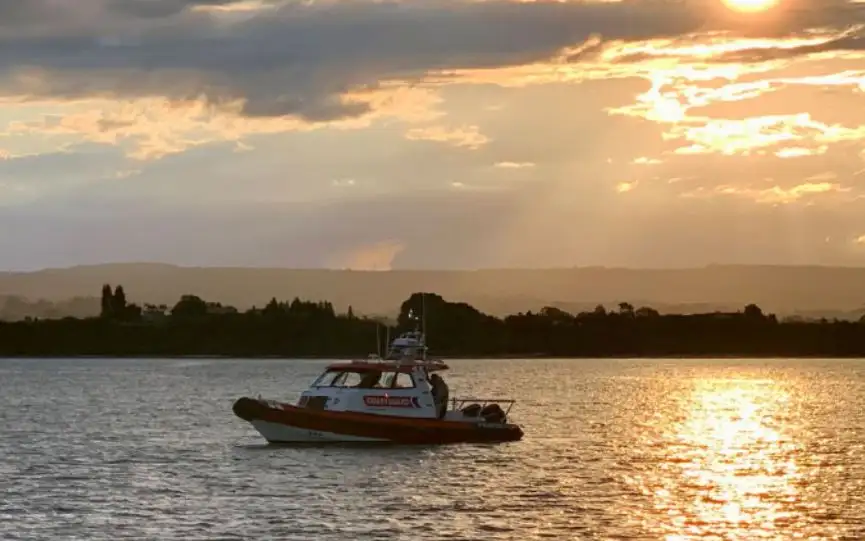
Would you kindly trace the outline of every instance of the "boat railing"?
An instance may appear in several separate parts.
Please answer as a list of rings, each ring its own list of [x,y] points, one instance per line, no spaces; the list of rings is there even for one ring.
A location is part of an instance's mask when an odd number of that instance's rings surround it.
[[[425,359],[409,357],[393,358],[383,358],[375,354],[371,354],[366,358],[362,359],[356,358],[349,360],[350,364],[380,364],[384,367],[396,364],[398,365],[415,366],[428,369],[445,369],[449,367],[443,360],[430,358]]]
[[[276,409],[282,409],[283,404],[277,400],[264,398],[260,393],[257,397],[258,402],[259,402],[263,405]]]
[[[478,404],[483,408],[490,404],[497,403],[502,407],[506,405],[506,409],[502,408],[507,416],[517,400],[513,399],[487,398],[478,398],[468,397],[470,398],[455,397],[450,400],[453,410],[458,411],[470,404],[474,403]]]

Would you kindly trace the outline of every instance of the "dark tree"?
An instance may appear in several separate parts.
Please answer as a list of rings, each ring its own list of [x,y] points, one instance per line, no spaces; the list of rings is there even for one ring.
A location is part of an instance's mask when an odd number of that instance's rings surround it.
[[[200,318],[206,316],[208,312],[208,306],[206,302],[199,297],[194,295],[183,295],[171,310],[171,317],[179,319],[187,319]]]
[[[262,315],[272,318],[278,317],[286,313],[286,311],[275,298],[272,298],[265,306],[262,311]]]
[[[114,298],[110,284],[104,284],[102,288],[101,299],[101,310],[100,314],[102,318],[111,318],[114,314]]]
[[[124,315],[123,319],[126,321],[137,321],[141,320],[142,316],[142,308],[138,305],[133,303],[127,305],[124,311]]]
[[[618,304],[619,308],[619,313],[625,316],[630,317],[634,317],[634,306],[627,302],[622,302]]]
[[[115,289],[112,298],[112,309],[114,316],[123,319],[127,306],[127,301],[124,289],[123,289],[122,285],[117,285]]]
[[[745,307],[744,312],[745,317],[754,320],[760,320],[764,319],[764,315],[761,309],[757,305],[753,304],[750,304]]]
[[[658,311],[650,307],[641,307],[635,311],[635,317],[646,318],[653,317],[657,317],[660,315]]]

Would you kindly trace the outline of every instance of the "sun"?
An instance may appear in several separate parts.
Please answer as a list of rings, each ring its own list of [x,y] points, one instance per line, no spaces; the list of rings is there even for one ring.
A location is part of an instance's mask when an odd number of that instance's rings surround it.
[[[729,8],[736,11],[748,13],[760,12],[768,10],[775,6],[780,0],[722,0],[725,5]]]

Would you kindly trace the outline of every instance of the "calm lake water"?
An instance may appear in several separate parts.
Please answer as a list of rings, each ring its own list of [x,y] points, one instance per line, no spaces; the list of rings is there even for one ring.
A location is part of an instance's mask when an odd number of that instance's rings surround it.
[[[865,539],[865,360],[455,360],[448,378],[452,395],[500,395],[517,397],[512,419],[525,426],[525,440],[512,444],[428,447],[271,447],[230,411],[236,397],[260,394],[293,400],[326,363],[319,361],[245,360],[86,360],[0,360],[0,539],[330,539],[342,541],[350,539]]]

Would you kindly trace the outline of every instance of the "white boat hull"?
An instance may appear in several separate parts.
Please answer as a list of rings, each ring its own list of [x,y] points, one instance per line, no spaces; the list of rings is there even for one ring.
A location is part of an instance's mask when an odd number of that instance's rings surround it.
[[[355,442],[384,442],[388,440],[347,435],[337,433],[303,429],[290,426],[283,424],[257,420],[249,421],[257,431],[270,443],[315,443],[338,442],[350,443]]]

